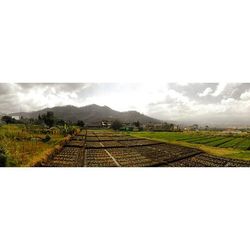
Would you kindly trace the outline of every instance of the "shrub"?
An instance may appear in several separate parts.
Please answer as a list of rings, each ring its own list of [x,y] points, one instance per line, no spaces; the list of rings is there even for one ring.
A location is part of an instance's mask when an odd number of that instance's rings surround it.
[[[122,123],[118,120],[114,120],[111,125],[111,127],[113,130],[117,130],[121,129],[122,125]]]
[[[43,140],[44,143],[45,141],[45,143],[51,140],[51,136],[47,134]]]
[[[7,162],[7,157],[3,148],[0,147],[0,167],[5,167]]]
[[[82,128],[86,125],[85,124],[82,120],[78,120],[77,125],[78,126]]]

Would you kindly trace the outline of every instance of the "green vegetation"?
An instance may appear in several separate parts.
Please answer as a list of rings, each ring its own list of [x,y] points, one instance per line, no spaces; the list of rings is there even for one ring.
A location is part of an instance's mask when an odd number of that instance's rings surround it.
[[[84,128],[85,124],[82,120],[78,120],[77,125],[78,126],[82,128]]]
[[[122,123],[118,120],[114,120],[111,125],[111,128],[114,130],[118,130],[122,127]]]
[[[197,132],[129,132],[129,134],[133,136],[140,137],[157,140],[191,147],[198,148],[208,153],[216,155],[230,158],[239,159],[250,160],[250,135],[246,133],[237,134],[237,135],[230,134],[226,134],[221,132],[215,131],[199,131]]]
[[[0,119],[7,124],[12,124],[16,123],[16,120],[10,116],[4,116]]]
[[[28,119],[21,117],[18,121],[10,116],[2,116],[0,123],[0,166],[32,166],[43,159],[48,157],[51,153],[60,148],[64,141],[68,140],[69,136],[75,134],[79,128],[84,128],[84,122],[80,121],[76,124],[59,119],[55,116],[53,112],[48,111],[46,114],[38,115],[37,119],[33,118]]]
[[[45,124],[49,127],[53,127],[56,123],[56,118],[54,117],[54,113],[49,111],[48,113],[47,111],[47,113],[40,116],[39,114],[38,119],[38,121]]]
[[[37,162],[46,157],[60,144],[67,140],[67,135],[76,131],[75,127],[66,126],[56,127],[49,129],[43,126],[37,125],[13,124],[9,124],[0,126],[0,166],[33,166]]]
[[[2,148],[0,148],[0,166],[2,166],[2,167],[6,166],[7,161],[7,157],[5,153],[5,150]]]

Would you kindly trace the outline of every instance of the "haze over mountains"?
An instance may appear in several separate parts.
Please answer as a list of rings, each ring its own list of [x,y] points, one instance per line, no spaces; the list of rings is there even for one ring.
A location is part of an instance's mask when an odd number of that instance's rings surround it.
[[[81,107],[77,107],[69,105],[65,106],[59,106],[51,108],[47,108],[42,110],[30,112],[23,112],[13,113],[10,115],[17,115],[22,116],[25,118],[38,118],[38,116],[47,112],[52,111],[57,118],[67,121],[77,122],[79,120],[83,120],[87,124],[94,124],[102,121],[103,120],[113,120],[118,119],[123,122],[133,122],[138,121],[141,123],[158,123],[161,121],[142,114],[136,111],[130,111],[122,112],[116,111],[106,106],[101,106],[94,104]]]

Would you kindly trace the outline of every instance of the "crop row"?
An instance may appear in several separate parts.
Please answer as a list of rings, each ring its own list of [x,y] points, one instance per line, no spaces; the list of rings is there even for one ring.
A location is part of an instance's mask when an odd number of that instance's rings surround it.
[[[177,162],[171,163],[167,166],[176,167],[249,167],[249,163],[245,161],[236,160],[223,158],[222,157],[218,157],[206,154],[200,154],[193,157],[184,159]]]
[[[85,166],[88,167],[115,167],[116,165],[112,158],[109,156],[105,150],[106,149],[86,149],[85,152],[86,157],[85,158]]]
[[[118,141],[114,140],[108,141],[100,141],[102,142],[96,141],[87,141],[86,143],[86,147],[89,148],[99,148],[103,147],[108,148],[113,148],[118,147],[116,148],[123,147],[133,147],[150,145],[162,144],[159,142],[152,141],[150,140],[141,139],[139,140],[129,140],[123,141],[125,140]]]
[[[159,164],[158,160],[153,160],[144,156],[135,150],[134,150],[130,148],[119,148],[117,149],[108,149],[108,150],[111,154],[121,166],[127,167],[131,166],[132,167],[146,167],[155,165]]]
[[[142,138],[138,139],[122,134],[89,131],[84,135],[76,135],[66,145],[53,159],[47,162],[46,166],[60,166],[64,167],[75,166],[100,167],[130,166],[137,167],[160,166],[174,166],[192,167],[196,166],[213,167],[249,166],[248,162],[234,160],[208,155],[197,149],[190,148],[172,144],[164,143]],[[250,147],[250,139],[239,138],[223,136],[202,136],[196,137],[192,136],[192,138],[185,138],[185,141],[195,143],[203,144],[211,146],[224,147],[234,147],[246,149]]]
[[[143,140],[136,140],[122,141],[118,141],[122,144],[121,145],[130,147],[133,146],[139,146],[150,145],[161,144],[161,142],[154,141],[145,139]]]
[[[73,137],[72,136],[72,140],[75,140],[80,141],[85,140],[85,136],[81,135],[83,136],[78,135]]]
[[[103,146],[99,143],[101,142],[96,141],[98,142],[92,141],[87,141],[86,144],[86,148],[100,148]]]
[[[106,137],[115,136],[120,137],[118,136],[123,136],[123,134],[121,133],[116,133],[112,132],[106,133],[101,133],[95,132],[94,134],[99,137]]]
[[[82,141],[73,140],[69,141],[66,145],[66,146],[71,147],[84,147],[85,145],[85,141]]]
[[[229,136],[202,136],[196,137],[192,136],[189,138],[180,138],[177,140],[185,141],[191,143],[198,144],[202,144],[215,147],[226,148],[234,148],[244,150],[249,150],[250,148],[250,139],[248,138],[237,137]]]
[[[64,147],[60,153],[59,153],[44,165],[52,167],[78,167],[83,166],[84,156],[84,151],[80,148],[68,147]]]
[[[86,141],[98,141],[100,140],[96,137],[91,136],[87,136],[86,139]]]
[[[146,157],[147,157],[156,161],[157,160],[162,163],[165,164],[169,162],[175,161],[178,160],[195,155],[200,153],[202,151],[195,149],[168,144],[158,144],[160,145],[155,145],[143,147],[135,147],[134,149],[138,152],[139,152]]]

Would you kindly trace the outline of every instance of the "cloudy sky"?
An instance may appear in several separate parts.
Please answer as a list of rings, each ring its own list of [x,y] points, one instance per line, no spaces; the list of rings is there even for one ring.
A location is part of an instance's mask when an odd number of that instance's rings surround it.
[[[177,121],[188,121],[202,123],[231,123],[250,124],[250,85],[249,69],[250,47],[250,37],[248,33],[250,19],[248,2],[244,0],[230,1],[216,0],[207,1],[189,0],[168,1],[162,0],[147,1],[137,0],[120,1],[114,0],[76,1],[44,0],[39,6],[35,1],[26,0],[22,1],[0,1],[0,22],[1,28],[0,55],[0,112],[8,113],[12,112],[37,110],[58,105],[71,105],[82,106],[93,103],[109,106],[117,110],[136,110],[156,118]],[[34,82],[48,82],[46,84],[30,84]],[[60,82],[76,82],[71,84],[59,84]],[[17,82],[30,82],[24,85]]]
[[[250,124],[250,83],[186,83],[144,84],[92,83],[0,83],[0,112],[5,113],[24,111],[33,111],[48,107],[67,105],[83,106],[91,104],[106,105],[118,111],[136,110],[147,115],[160,119],[182,122],[186,121],[213,124]]]

